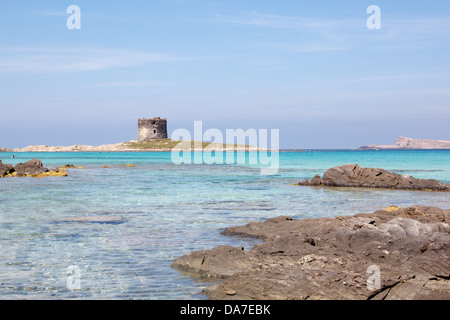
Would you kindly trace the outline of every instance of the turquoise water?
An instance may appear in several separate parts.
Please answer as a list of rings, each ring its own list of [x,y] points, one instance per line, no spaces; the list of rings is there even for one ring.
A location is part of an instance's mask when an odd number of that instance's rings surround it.
[[[291,185],[301,179],[324,173],[330,167],[347,163],[355,163],[369,167],[379,167],[420,178],[432,178],[450,183],[450,151],[311,151],[304,152],[280,152],[280,171],[274,176],[261,176],[259,167],[254,165],[173,165],[170,153],[134,152],[124,153],[17,153],[12,160],[11,153],[0,153],[3,163],[24,162],[33,158],[41,159],[46,167],[74,164],[86,169],[70,169],[68,177],[32,178],[0,178],[0,299],[200,299],[205,298],[197,293],[208,284],[169,268],[174,259],[186,253],[225,244],[250,248],[257,240],[228,237],[219,234],[223,228],[287,214],[293,218],[331,217],[372,211],[392,205],[405,206],[420,204],[450,208],[450,193],[360,189],[311,188]],[[91,216],[119,217],[123,220],[106,223],[71,221],[67,219]],[[68,270],[71,265],[79,269],[79,288],[68,289]],[[136,165],[129,168],[125,164]]]

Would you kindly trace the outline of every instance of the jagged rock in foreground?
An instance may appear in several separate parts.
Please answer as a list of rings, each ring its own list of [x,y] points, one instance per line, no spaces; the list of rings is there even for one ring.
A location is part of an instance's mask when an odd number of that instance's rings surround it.
[[[205,290],[211,299],[332,299],[403,299],[407,300],[438,299],[450,300],[450,226],[450,211],[434,207],[414,206],[407,208],[392,207],[372,213],[341,217],[294,220],[286,216],[226,229],[223,234],[262,238],[264,242],[255,246],[248,251],[228,246],[220,246],[213,249],[194,252],[176,259],[172,267],[184,271],[193,272],[206,278],[220,278],[224,281]],[[377,269],[380,275],[377,279]]]
[[[433,179],[418,179],[408,175],[402,175],[377,168],[363,168],[357,164],[348,164],[327,169],[322,178],[318,175],[314,176],[311,180],[302,180],[297,185],[316,186],[345,187],[387,188],[392,189],[415,190],[442,191],[450,191],[450,185],[442,183]]]

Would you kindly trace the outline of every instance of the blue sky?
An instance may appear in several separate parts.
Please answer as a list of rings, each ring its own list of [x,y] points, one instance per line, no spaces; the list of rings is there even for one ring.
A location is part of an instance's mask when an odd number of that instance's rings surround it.
[[[355,148],[367,144],[391,144],[399,136],[450,140],[450,1],[299,1],[230,0],[98,1],[17,1],[1,2],[0,9],[0,109],[3,116],[0,128],[0,147],[21,147],[33,144],[60,145],[114,143],[136,139],[138,117],[168,117],[169,132],[179,128],[192,129],[194,120],[202,120],[204,128],[280,129],[281,148]],[[367,7],[374,4],[381,8],[381,30],[370,30],[366,27]],[[81,8],[81,30],[68,30],[66,8],[73,3]]]

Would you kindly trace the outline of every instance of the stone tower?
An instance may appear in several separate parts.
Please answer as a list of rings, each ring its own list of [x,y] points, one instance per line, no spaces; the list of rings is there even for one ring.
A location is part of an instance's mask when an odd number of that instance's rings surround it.
[[[150,118],[151,119],[143,118],[138,118],[138,140],[139,142],[157,139],[167,139],[167,118],[161,119],[160,117]]]

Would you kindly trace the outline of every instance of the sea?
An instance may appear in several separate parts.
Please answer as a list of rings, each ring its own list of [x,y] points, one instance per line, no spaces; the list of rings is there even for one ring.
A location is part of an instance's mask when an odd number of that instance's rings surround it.
[[[322,175],[328,168],[344,164],[356,163],[364,167],[377,167],[419,178],[430,178],[450,183],[450,150],[305,150],[279,152],[279,171],[272,175],[262,175],[259,164],[242,163],[222,164],[174,164],[171,152],[120,152],[14,153],[0,153],[0,159],[5,163],[17,164],[34,158],[40,159],[48,169],[72,163],[80,169],[68,169],[68,177],[28,178],[0,178],[0,299],[108,299],[171,300],[208,299],[200,292],[211,283],[192,275],[170,268],[173,261],[182,255],[220,245],[242,246],[246,251],[262,240],[226,236],[221,234],[224,228],[286,215],[294,219],[333,217],[373,211],[393,206],[427,205],[450,209],[450,193],[439,192],[346,188],[322,188],[293,185],[302,179],[309,179],[318,174]]]

